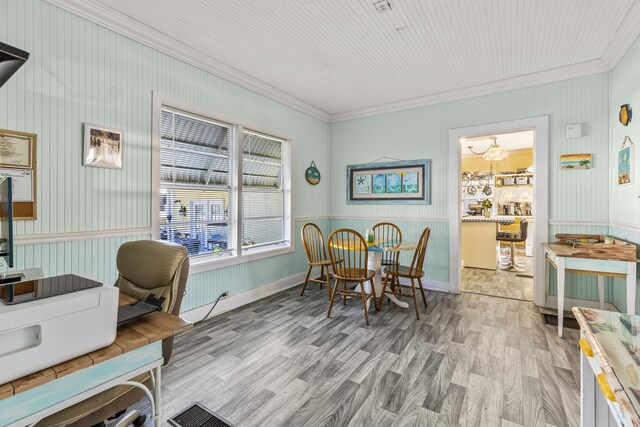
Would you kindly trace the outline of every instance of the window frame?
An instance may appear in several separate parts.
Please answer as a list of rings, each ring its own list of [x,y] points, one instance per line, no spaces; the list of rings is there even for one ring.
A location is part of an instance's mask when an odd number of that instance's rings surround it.
[[[154,91],[152,97],[152,184],[151,217],[152,239],[160,239],[160,170],[161,124],[162,109],[166,108],[183,112],[187,115],[232,125],[231,154],[230,161],[233,167],[229,174],[230,194],[229,199],[231,223],[230,230],[230,239],[234,244],[234,250],[230,255],[208,254],[190,256],[190,273],[197,273],[295,252],[293,193],[293,137],[281,131],[273,130],[241,118],[168,97]],[[284,200],[283,231],[283,239],[289,244],[276,244],[253,247],[242,249],[242,136],[245,129],[272,136],[282,140],[282,183]]]

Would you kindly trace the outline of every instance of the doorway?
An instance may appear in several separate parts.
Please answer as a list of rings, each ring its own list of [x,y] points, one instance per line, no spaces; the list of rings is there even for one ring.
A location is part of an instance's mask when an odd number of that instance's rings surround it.
[[[543,250],[541,243],[547,240],[548,214],[548,116],[531,118],[450,130],[449,196],[450,264],[450,292],[468,291],[531,300],[541,307],[545,302]],[[489,170],[464,171],[462,167],[464,156],[482,156],[491,148],[488,158],[506,148],[517,152],[517,144],[508,148],[507,139],[515,140],[517,135],[523,145],[528,137],[533,146],[532,165],[515,167],[502,159],[485,163]],[[534,219],[528,230],[529,238],[529,256],[527,257],[527,241],[515,245],[514,259],[517,265],[513,268],[502,270],[511,260],[511,241],[498,244],[496,230],[496,221],[505,218],[505,231],[519,231],[521,219]],[[504,284],[511,282],[514,289],[529,279],[530,289],[510,295],[506,288],[492,287],[497,279]],[[487,264],[482,264],[482,260],[470,260],[469,249],[474,252],[473,244],[488,246],[474,250],[478,255],[488,255]],[[473,189],[462,192],[471,186],[482,195],[466,197]],[[489,218],[484,220],[485,209],[489,210]],[[467,232],[479,234],[464,238]],[[472,217],[463,221],[465,212]],[[463,251],[468,260],[465,268]],[[474,263],[488,268],[472,267]],[[481,228],[470,224],[484,224]],[[463,177],[462,172],[471,172]]]
[[[533,170],[534,133],[531,129],[515,132],[480,136],[460,139],[461,151],[461,256],[462,262],[461,291],[506,298],[533,301],[533,264],[534,216],[533,195],[535,182]]]

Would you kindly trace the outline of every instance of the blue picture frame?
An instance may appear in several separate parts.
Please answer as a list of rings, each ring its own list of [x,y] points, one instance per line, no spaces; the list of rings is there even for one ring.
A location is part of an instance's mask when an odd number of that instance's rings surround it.
[[[347,204],[431,204],[431,159],[419,159],[421,160],[387,162],[353,165],[347,165],[346,188]],[[370,192],[363,191],[363,185],[364,179],[371,183]]]

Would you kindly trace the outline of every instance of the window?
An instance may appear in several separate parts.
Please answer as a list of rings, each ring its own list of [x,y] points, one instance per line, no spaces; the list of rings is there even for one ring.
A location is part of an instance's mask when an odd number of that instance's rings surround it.
[[[231,126],[190,116],[176,111],[164,109],[161,116],[160,183],[160,238],[181,244],[187,248],[190,255],[231,252],[234,248],[231,242],[229,207],[230,195],[230,171],[231,145],[233,130]]]
[[[285,243],[284,230],[284,194],[282,182],[282,145],[285,141],[245,129],[243,134],[242,167],[242,180],[243,184],[242,197],[242,216],[243,220],[242,245],[244,249],[271,244],[280,244]]]
[[[184,245],[193,259],[192,264],[212,262],[212,267],[293,251],[291,240],[290,141],[270,134],[244,127],[239,123],[220,121],[163,105],[160,109],[159,138],[159,161],[154,162],[154,169],[159,162],[159,178],[157,231],[160,239]]]

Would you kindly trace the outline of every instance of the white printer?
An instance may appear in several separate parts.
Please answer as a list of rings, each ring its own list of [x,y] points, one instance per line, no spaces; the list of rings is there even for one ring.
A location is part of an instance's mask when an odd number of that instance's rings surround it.
[[[60,276],[0,284],[0,385],[106,346],[113,342],[116,336],[119,289],[111,286],[104,286],[98,282],[75,275]]]

